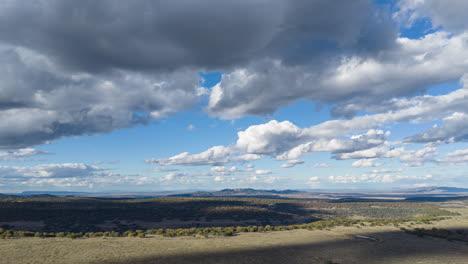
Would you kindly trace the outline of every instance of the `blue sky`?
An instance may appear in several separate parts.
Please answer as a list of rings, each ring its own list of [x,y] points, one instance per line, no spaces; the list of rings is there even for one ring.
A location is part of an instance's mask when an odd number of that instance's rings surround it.
[[[180,4],[168,2],[160,7],[143,0],[131,6],[103,1],[99,4],[66,1],[35,7],[22,3],[9,2],[0,8],[0,75],[4,81],[0,86],[0,192],[18,192],[27,190],[106,191],[146,191],[237,188],[286,189],[387,189],[432,186],[468,186],[465,172],[468,164],[468,46],[468,26],[461,7],[468,7],[464,1],[453,1],[442,6],[436,1],[343,1],[331,2],[221,1],[214,5],[205,2]],[[55,11],[52,16],[42,16],[51,9]],[[143,10],[152,10],[144,16],[138,16]],[[69,21],[61,21],[63,15],[70,16]],[[87,45],[75,45],[78,40]]]

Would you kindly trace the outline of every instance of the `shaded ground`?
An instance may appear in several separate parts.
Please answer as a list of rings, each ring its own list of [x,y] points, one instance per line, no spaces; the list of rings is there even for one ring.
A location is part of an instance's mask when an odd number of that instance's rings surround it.
[[[149,199],[110,199],[51,197],[44,198],[18,197],[11,198],[0,198],[0,228],[16,230],[48,232],[85,232],[114,231],[123,232],[128,230],[170,228],[210,227],[217,226],[280,225],[301,224],[320,220],[327,220],[339,218],[357,218],[362,219],[369,218],[392,219],[408,218],[421,215],[436,216],[445,216],[448,212],[438,209],[432,204],[395,201],[391,202],[371,202],[362,200],[356,202],[329,200],[303,199],[232,198],[194,198],[172,197]]]
[[[419,237],[405,233],[394,227],[340,227],[327,231],[314,231],[300,230],[262,233],[243,233],[234,237],[199,238],[189,237],[167,238],[155,237],[142,239],[132,238],[61,239],[57,238],[44,239],[34,238],[0,240],[0,263],[176,263],[325,263],[329,261],[336,263],[399,263],[403,264],[426,263],[468,263],[468,244],[429,237]],[[468,229],[468,209],[455,209],[463,215],[429,225],[418,225],[418,227],[433,227],[452,229]],[[354,238],[356,234],[376,237],[379,242]]]

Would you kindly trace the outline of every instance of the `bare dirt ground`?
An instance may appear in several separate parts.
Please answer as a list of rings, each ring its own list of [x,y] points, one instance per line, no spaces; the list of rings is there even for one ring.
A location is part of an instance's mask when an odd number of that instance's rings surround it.
[[[444,239],[428,237],[419,237],[405,233],[395,227],[384,227],[340,227],[327,231],[313,231],[301,230],[258,233],[243,233],[234,237],[199,238],[193,237],[162,238],[157,236],[143,239],[135,238],[111,238],[73,239],[51,238],[44,239],[36,238],[10,239],[0,240],[0,263],[39,263],[148,263],[285,263],[289,264],[300,263],[338,263],[342,264],[365,263],[383,263],[408,264],[423,263],[468,264],[468,243],[450,242]],[[411,227],[458,229],[468,229],[468,208],[455,208],[450,210],[462,213],[462,215],[428,225],[416,225]],[[377,238],[378,242],[356,238],[355,235],[362,235]]]

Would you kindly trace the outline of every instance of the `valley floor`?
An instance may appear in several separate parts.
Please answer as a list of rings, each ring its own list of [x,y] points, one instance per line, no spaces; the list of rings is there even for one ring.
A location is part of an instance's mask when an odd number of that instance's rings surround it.
[[[8,239],[0,240],[0,263],[38,263],[118,263],[225,263],[338,263],[342,264],[363,263],[390,263],[407,264],[422,263],[426,264],[435,263],[468,263],[468,244],[461,242],[451,242],[441,238],[423,237],[407,234],[395,227],[384,226],[380,227],[366,227],[361,228],[353,227],[338,227],[331,230],[316,231],[300,230],[258,233],[242,233],[233,237],[220,237],[208,238],[186,237],[165,238],[157,236],[146,238],[97,238],[83,239],[49,238],[45,239],[37,238]],[[468,209],[456,208],[450,210],[460,212],[460,216],[427,225],[418,225],[413,227],[456,229],[468,229]],[[360,235],[378,238],[378,242],[354,237]]]

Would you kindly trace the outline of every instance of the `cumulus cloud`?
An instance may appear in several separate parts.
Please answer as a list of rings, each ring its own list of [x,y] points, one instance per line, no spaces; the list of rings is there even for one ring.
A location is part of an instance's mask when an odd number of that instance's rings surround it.
[[[216,146],[200,153],[191,155],[185,152],[166,159],[150,159],[145,162],[163,165],[218,165],[231,162],[242,162],[255,160],[267,156],[273,157],[279,160],[291,160],[286,163],[288,167],[299,164],[296,160],[302,156],[314,152],[331,152],[337,155],[342,153],[353,152],[374,147],[384,144],[389,133],[384,131],[371,129],[365,133],[352,135],[348,138],[333,138],[323,135],[313,127],[301,129],[288,121],[279,122],[274,120],[267,123],[251,126],[245,130],[238,132],[238,139],[235,145],[225,146]]]
[[[404,147],[395,148],[383,145],[385,146],[381,146],[365,150],[352,152],[348,153],[344,153],[336,155],[336,158],[341,159],[362,159],[353,163],[356,167],[360,167],[357,165],[372,165],[368,162],[376,158],[392,158],[399,159],[400,161],[405,163],[409,166],[420,166],[425,163],[434,161],[437,154],[437,149],[433,147],[427,147],[417,150],[409,150]]]
[[[468,24],[464,12],[467,1],[402,0],[397,4],[399,9],[393,17],[394,21],[411,23],[429,16],[434,27],[442,26],[442,30],[428,34],[418,39],[399,37],[391,17],[370,0],[290,1],[168,1],[138,0],[130,4],[108,0],[96,2],[64,0],[44,0],[31,4],[20,1],[6,0],[0,7],[0,150],[0,160],[9,161],[45,154],[30,147],[65,137],[110,132],[114,130],[148,123],[194,107],[207,101],[206,111],[210,116],[233,120],[248,115],[270,115],[279,108],[303,99],[333,105],[332,113],[337,119],[302,128],[289,121],[272,121],[251,126],[239,133],[236,141],[227,146],[215,146],[199,153],[184,152],[171,157],[150,159],[145,162],[164,166],[181,165],[185,166],[210,165],[217,178],[242,170],[240,164],[267,157],[286,161],[281,167],[286,168],[301,164],[301,157],[316,152],[330,152],[333,159],[357,159],[352,167],[375,167],[377,159],[396,159],[410,166],[418,166],[428,162],[463,163],[464,153],[449,153],[445,160],[437,160],[437,150],[431,146],[415,150],[398,142],[388,142],[388,124],[442,121],[430,129],[404,139],[404,143],[427,143],[431,145],[463,141],[468,138],[468,78],[462,76],[468,72]],[[2,167],[6,175],[44,175],[50,183],[68,184],[57,175],[68,175],[77,178],[98,173],[99,168],[83,164],[55,166]],[[461,88],[443,95],[420,95],[431,86],[461,79]],[[199,72],[222,71],[221,82],[209,89],[201,87]],[[159,167],[159,172],[169,172],[162,181],[187,178],[182,173]],[[353,176],[336,176],[332,181],[351,182],[360,179]],[[258,172],[268,172],[247,166],[244,171],[251,171],[254,178]],[[379,171],[370,174],[383,181],[382,175],[390,172]],[[150,182],[150,178],[141,178],[139,183]],[[188,125],[187,130],[195,130],[195,125]]]
[[[429,174],[427,175],[405,175],[383,174],[379,174],[373,173],[375,174],[364,174],[359,177],[359,181],[361,182],[368,183],[392,183],[400,181],[417,180],[428,180],[433,178],[433,176]]]
[[[370,158],[372,159],[361,159],[356,161],[352,163],[352,167],[378,167],[384,165],[381,163],[377,163],[373,162],[377,159],[374,158]]]
[[[273,120],[267,123],[251,126],[244,131],[238,132],[238,138],[236,147],[248,153],[255,153],[266,154],[274,156],[279,160],[290,159],[296,159],[305,154],[312,152],[328,151],[333,152],[344,152],[359,149],[364,149],[384,143],[385,138],[389,134],[379,130],[370,130],[363,134],[354,135],[347,139],[338,139],[332,137],[340,135],[335,132],[331,135],[322,132],[321,129],[327,130],[330,128],[323,128],[319,125],[308,128],[302,129],[287,121],[280,122]]]
[[[222,181],[225,179],[223,177],[218,175],[219,176],[215,176],[214,181],[219,181],[217,182]]]
[[[178,171],[178,169],[167,167],[158,167],[154,169],[154,171],[159,172],[171,172]]]
[[[181,165],[188,166],[211,165],[218,165],[230,162],[247,162],[259,159],[263,157],[262,155],[249,153],[245,154],[240,154],[238,149],[232,146],[214,146],[203,152],[196,154],[191,155],[187,152],[181,153],[172,157],[164,159],[149,159],[144,162],[161,165]]]
[[[288,168],[296,166],[294,165],[302,164],[305,162],[301,160],[288,160],[288,161],[280,166],[283,168]]]
[[[372,169],[374,170],[367,172],[370,173],[374,174],[383,173],[390,173],[403,172],[403,169]]]
[[[329,164],[323,163],[316,163],[318,164],[314,164],[314,168],[329,168],[330,166]]]
[[[167,116],[175,112],[192,108],[208,90],[198,87],[198,72],[216,70],[228,73],[223,77],[223,92],[214,87],[210,93],[209,112],[229,114],[230,105],[237,99],[252,98],[252,94],[240,91],[242,86],[234,75],[250,65],[270,65],[271,59],[288,68],[301,68],[305,65],[316,65],[316,69],[333,67],[342,55],[375,57],[383,49],[392,48],[396,32],[386,15],[380,15],[369,0],[346,1],[338,0],[324,2],[318,1],[216,1],[155,1],[141,0],[130,4],[111,1],[88,2],[44,0],[32,5],[17,1],[5,1],[0,8],[0,76],[2,80],[0,87],[0,148],[19,148],[43,143],[63,137],[108,132],[121,128],[142,124]],[[279,94],[270,104],[274,108],[289,102],[277,102],[285,95]],[[230,93],[225,87],[239,87],[232,99],[224,100]],[[254,113],[262,113],[255,108]],[[230,78],[234,83],[228,84]]]
[[[32,148],[24,148],[22,149],[13,150],[5,151],[0,151],[0,161],[24,161],[29,160],[29,157],[39,155],[47,155],[52,153],[42,151]]]
[[[13,47],[0,45],[0,75],[3,81],[0,86],[0,148],[17,148],[44,143],[62,137],[96,133],[102,133],[139,124],[144,124],[154,119],[158,119],[180,110],[188,109],[196,103],[198,96],[194,93],[197,86],[198,74],[194,71],[181,71],[170,73],[153,73],[118,71],[103,75],[69,72],[65,71],[51,59],[26,48]]]
[[[468,113],[455,112],[441,121],[443,121],[441,126],[436,125],[428,130],[422,133],[409,137],[405,139],[406,142],[425,143],[449,143],[455,141],[463,141],[468,139]]]
[[[356,176],[348,175],[341,175],[337,176],[330,176],[328,177],[328,181],[335,183],[355,183],[359,182],[358,178]]]
[[[215,166],[211,168],[211,171],[217,175],[218,176],[222,175],[223,176],[231,175],[232,174],[238,172],[238,168],[235,166],[230,167],[220,166]]]
[[[450,164],[468,164],[468,149],[462,149],[447,153],[445,159],[438,161],[440,162]]]
[[[279,122],[275,120],[273,120],[267,123],[258,125],[252,125],[244,131],[238,132],[238,139],[236,145],[239,148],[244,150],[248,153],[265,154],[277,154],[285,152],[304,140],[304,137],[307,137],[300,128],[288,121]]]
[[[198,165],[210,165],[226,163],[228,160],[228,156],[234,153],[232,148],[228,147],[220,146],[216,146],[198,154],[191,155],[187,152],[181,153],[172,157],[165,159],[149,159],[144,162],[151,163],[161,165],[187,165],[191,166]]]
[[[395,97],[402,97],[411,96],[438,84],[459,79],[468,70],[467,33],[453,36],[447,32],[436,32],[419,39],[395,38],[395,48],[382,51],[378,58],[353,56],[343,57],[332,67],[328,68],[323,72],[307,65],[285,65],[282,61],[276,60],[259,61],[225,74],[221,83],[212,89],[208,109],[211,114],[226,119],[236,118],[246,115],[271,114],[279,107],[304,98],[325,103],[333,103],[338,105],[333,109],[334,115],[351,117],[359,110],[375,109],[381,106],[381,101],[385,101]],[[270,92],[261,93],[266,90]]]
[[[410,24],[414,23],[417,19],[430,18],[433,25],[433,27],[441,26],[446,29],[457,32],[465,31],[468,25],[464,11],[468,8],[468,3],[463,0],[451,0],[447,1],[429,0],[401,0],[398,4],[400,10],[394,16]]]
[[[390,134],[380,130],[371,130],[362,134],[352,135],[349,139],[335,138],[334,139],[320,138],[311,141],[307,143],[301,144],[275,157],[279,160],[288,159],[294,159],[312,152],[322,152],[345,153],[363,150],[384,144],[386,141],[386,137]]]
[[[272,170],[255,170],[255,175],[263,175],[272,174]]]
[[[407,163],[408,166],[421,166],[423,163],[428,162],[435,161],[435,158],[437,154],[437,149],[433,147],[427,147],[422,149],[416,150],[408,150],[404,152],[403,152],[401,156],[399,156],[400,161]]]
[[[186,174],[185,173],[177,172],[172,172],[170,173],[165,175],[164,177],[160,178],[160,181],[164,182],[168,182],[173,181],[179,178],[186,176]]]
[[[268,184],[272,184],[277,182],[281,180],[283,178],[279,177],[257,177],[257,175],[252,175],[252,176],[245,179],[242,179],[237,182],[240,183],[257,184],[261,183]]]
[[[429,174],[425,175],[407,175],[389,174],[374,173],[370,174],[363,174],[359,176],[350,175],[330,176],[328,177],[328,181],[332,183],[344,184],[351,183],[393,183],[401,181],[411,181],[428,180],[433,178],[433,176]]]
[[[102,172],[106,170],[106,169],[91,165],[81,164],[83,163],[63,163],[61,164],[43,164],[32,166],[0,166],[0,178],[67,178],[86,177],[95,175],[98,172]]]
[[[249,172],[250,172],[254,171],[254,167],[256,167],[252,164],[248,164],[244,166],[246,167],[245,168],[244,171]]]
[[[273,157],[278,160],[295,160],[304,155],[315,152],[331,152],[333,158],[340,160],[345,159],[359,159],[396,158],[410,166],[418,166],[434,159],[435,149],[426,149],[427,153],[423,151],[414,151],[408,150],[404,147],[397,147],[398,143],[391,143],[386,140],[390,133],[377,128],[390,124],[410,122],[415,123],[430,122],[444,117],[442,126],[435,127],[423,133],[406,138],[405,142],[409,143],[428,142],[447,142],[462,140],[466,137],[466,121],[468,98],[467,80],[464,76],[460,81],[463,87],[443,95],[431,95],[415,96],[409,99],[405,98],[394,98],[383,102],[379,106],[370,104],[367,109],[378,113],[358,116],[350,119],[344,119],[330,120],[310,127],[300,128],[288,121],[281,122],[273,120],[263,124],[253,125],[242,131],[238,132],[238,141],[229,147],[230,151],[216,161],[211,161],[204,164],[209,164],[235,161],[236,155],[261,155],[255,158],[266,156]],[[228,160],[227,155],[235,155]],[[243,156],[238,158],[243,161]],[[179,154],[184,156],[189,154]]]
[[[467,69],[467,34],[452,35],[446,32],[437,32],[420,39],[399,38],[390,17],[368,0],[348,1],[226,1],[210,2],[138,1],[130,5],[107,0],[96,3],[87,2],[44,0],[33,5],[7,0],[0,9],[0,92],[0,148],[19,148],[44,143],[61,137],[108,132],[117,129],[146,123],[195,106],[208,90],[199,86],[198,72],[216,70],[223,71],[222,81],[209,91],[208,114],[224,118],[235,118],[247,115],[261,115],[273,113],[277,108],[305,98],[310,100],[336,104],[333,114],[350,117],[358,110],[381,113],[405,101],[392,97],[413,95],[435,84],[458,79]],[[292,124],[269,124],[279,126],[280,134],[271,133],[257,144],[245,140],[254,129],[239,137],[238,145],[249,153],[258,155],[284,152],[304,139]],[[417,120],[416,105],[406,106],[407,115],[400,111],[373,115],[354,120],[327,123],[315,128],[320,134],[329,131],[366,131],[386,123]],[[449,23],[423,8],[436,4],[406,1],[407,10],[419,8],[442,24]],[[264,145],[268,138],[283,137],[292,140],[271,146]]]

